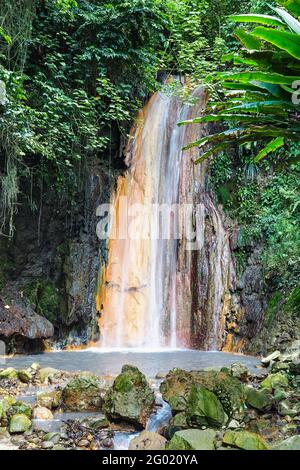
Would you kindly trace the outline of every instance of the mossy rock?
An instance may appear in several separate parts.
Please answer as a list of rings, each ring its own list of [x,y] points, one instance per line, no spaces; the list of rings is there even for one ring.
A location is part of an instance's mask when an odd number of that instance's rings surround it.
[[[11,380],[17,379],[18,378],[18,374],[16,370],[14,368],[8,367],[10,368],[5,369],[0,372],[0,380],[6,379]]]
[[[29,384],[32,379],[32,372],[31,374],[30,370],[25,370],[19,370],[18,373],[18,377],[21,382],[24,383]]]
[[[16,414],[11,417],[9,425],[9,432],[12,434],[19,433],[23,433],[29,430],[30,429],[32,424],[31,421],[26,415],[22,414]]]
[[[186,410],[187,405],[192,388],[198,385],[203,387],[215,394],[221,403],[226,414],[230,417],[236,412],[242,412],[245,401],[245,392],[244,387],[238,379],[232,376],[228,370],[214,371],[201,371],[189,372],[179,369],[173,369],[167,376],[160,386],[160,390],[165,401],[168,402],[174,414],[181,412]]]
[[[296,436],[289,437],[289,438],[278,443],[272,447],[273,450],[284,451],[300,451],[300,435],[294,435]]]
[[[138,368],[126,364],[122,369],[122,373],[116,377],[112,386],[108,391],[105,397],[105,403],[104,410],[108,419],[112,421],[127,421],[141,428],[145,427],[147,420],[151,413],[155,402],[155,398],[153,390],[150,387],[145,376],[140,372]]]
[[[50,410],[58,408],[61,404],[62,394],[61,390],[51,390],[53,391],[41,392],[37,393],[37,402],[39,406],[48,408]]]
[[[268,450],[269,448],[268,444],[265,441],[260,435],[247,431],[227,431],[224,435],[223,439],[223,443],[230,446],[239,448],[240,449],[249,451],[254,450]]]
[[[181,412],[172,417],[170,424],[172,426],[176,426],[184,428],[188,428],[187,417],[186,413],[182,412]]]
[[[182,431],[176,432],[167,446],[167,450],[215,450],[216,431],[209,429],[205,430],[191,429]]]
[[[47,368],[41,368],[38,373],[38,378],[41,383],[50,382],[60,373],[60,371],[56,369],[49,367],[45,367]]]
[[[68,410],[77,411],[101,411],[103,406],[103,399],[104,391],[96,377],[90,376],[81,376],[73,379],[66,385],[62,391],[62,400],[63,404]]]
[[[279,372],[274,374],[269,374],[266,379],[265,378],[261,384],[262,388],[270,391],[271,393],[273,390],[280,389],[285,389],[289,387],[289,383],[288,379],[283,373]]]
[[[61,297],[59,291],[51,280],[45,279],[36,280],[26,288],[24,292],[27,297],[30,301],[35,307],[36,312],[46,318],[52,323],[56,322],[60,311]]]
[[[30,418],[32,414],[32,410],[30,406],[27,404],[21,401],[16,401],[9,409],[8,411],[9,415],[21,414],[25,415],[29,418]]]
[[[199,386],[194,386],[191,391],[186,410],[188,424],[193,427],[194,426],[199,427],[203,426],[207,426],[215,428],[219,428],[223,426],[226,418],[224,410],[219,400],[216,395],[203,387]]]
[[[251,407],[261,411],[264,410],[268,409],[272,404],[272,397],[267,389],[259,390],[254,389],[256,388],[251,387],[247,387],[246,390],[246,404]]]

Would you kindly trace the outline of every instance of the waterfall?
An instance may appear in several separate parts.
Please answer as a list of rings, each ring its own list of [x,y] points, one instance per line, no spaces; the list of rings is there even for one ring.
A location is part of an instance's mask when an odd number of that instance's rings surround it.
[[[226,293],[232,280],[232,265],[229,245],[221,218],[210,196],[205,190],[206,163],[197,167],[192,163],[198,149],[185,152],[181,151],[185,144],[199,137],[199,126],[176,126],[179,121],[192,118],[200,114],[206,101],[206,94],[203,88],[194,93],[195,105],[182,104],[179,98],[161,93],[155,94],[139,115],[130,137],[127,152],[126,162],[128,169],[124,175],[118,178],[116,190],[111,201],[113,210],[111,215],[107,265],[103,268],[101,285],[98,293],[97,302],[100,313],[101,348],[141,348],[148,349],[197,347],[207,349],[220,349],[222,345],[226,312]],[[191,249],[186,233],[188,226],[197,233],[196,245]],[[191,207],[189,220],[181,207]]]

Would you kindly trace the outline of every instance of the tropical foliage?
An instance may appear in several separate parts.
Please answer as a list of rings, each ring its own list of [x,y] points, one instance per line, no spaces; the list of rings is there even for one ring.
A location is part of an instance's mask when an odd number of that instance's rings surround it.
[[[228,18],[232,21],[248,25],[247,29],[240,27],[235,30],[235,35],[243,46],[241,50],[227,54],[224,58],[240,70],[220,72],[216,77],[220,80],[224,95],[224,99],[209,104],[208,115],[195,119],[193,123],[209,123],[213,122],[227,124],[227,129],[204,137],[196,142],[192,142],[188,147],[198,146],[202,150],[196,164],[212,155],[222,151],[233,143],[241,145],[258,142],[264,144],[255,155],[254,161],[258,162],[290,141],[299,141],[300,137],[299,114],[299,96],[296,91],[300,84],[300,23],[291,13],[300,15],[300,2],[297,0],[283,1],[278,2],[289,10],[279,7],[271,7],[274,14],[252,14],[232,15]],[[180,124],[186,124],[192,121],[188,121]]]

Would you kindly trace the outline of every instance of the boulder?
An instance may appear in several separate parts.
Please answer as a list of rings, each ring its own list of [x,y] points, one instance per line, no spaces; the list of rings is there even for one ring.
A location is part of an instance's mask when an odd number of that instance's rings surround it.
[[[8,367],[10,368],[5,369],[0,372],[0,380],[6,379],[13,380],[18,378],[18,374],[16,370],[14,368]]]
[[[27,431],[31,428],[31,420],[24,414],[16,414],[11,417],[9,425],[9,432],[12,434],[19,433],[23,433]]]
[[[17,401],[11,405],[8,410],[9,415],[22,414],[23,414],[30,418],[32,414],[32,412],[31,408],[28,404],[21,401]]]
[[[103,406],[103,402],[104,390],[99,382],[96,377],[90,376],[81,376],[73,379],[69,381],[62,391],[62,400],[63,404],[68,410],[77,411],[101,411]]]
[[[256,388],[251,387],[247,387],[246,390],[246,404],[251,407],[261,411],[268,409],[272,404],[272,397],[267,389],[259,390],[254,389]]]
[[[189,397],[186,411],[188,424],[193,427],[193,426],[197,427],[206,426],[218,428],[222,427],[225,421],[225,413],[223,408],[219,400],[214,393],[213,393],[201,386],[194,386],[191,391],[190,397]]]
[[[54,334],[54,327],[47,319],[37,314],[32,308],[29,302],[24,299],[18,294],[14,293],[12,296],[13,300],[7,304],[4,300],[0,298],[0,339],[7,343],[12,339],[20,338],[22,340],[32,341],[33,340],[41,340],[51,338]]]
[[[160,390],[165,401],[168,402],[174,414],[181,412],[186,410],[188,400],[193,386],[198,385],[203,387],[215,394],[221,403],[226,414],[230,417],[237,412],[242,411],[245,401],[245,394],[244,387],[237,378],[233,377],[228,370],[214,371],[215,370],[189,372],[179,369],[173,369],[167,376],[160,386]]]
[[[235,377],[243,382],[247,382],[250,374],[249,375],[249,371],[247,367],[240,363],[235,363],[231,365],[231,374],[234,378]]]
[[[191,429],[182,431],[176,432],[167,446],[167,450],[215,450],[216,431],[209,429],[205,430]]]
[[[281,352],[280,351],[276,351],[274,352],[268,356],[262,359],[261,362],[266,366],[268,366],[271,362],[279,360],[281,356]]]
[[[269,449],[268,445],[262,437],[258,434],[247,431],[226,431],[223,438],[223,443],[232,447],[236,447],[240,449],[249,451],[252,450],[267,450]]]
[[[129,450],[135,451],[136,450],[149,451],[153,451],[164,450],[166,445],[167,441],[164,437],[157,433],[153,432],[143,431],[142,433],[131,441],[129,446]]]
[[[39,381],[43,384],[43,383],[50,382],[51,383],[56,376],[60,373],[60,371],[54,368],[48,367],[44,368],[41,368],[38,373],[38,377]]]
[[[274,390],[282,388],[283,389],[288,388],[289,386],[288,378],[282,373],[279,372],[275,374],[269,374],[266,379],[265,378],[261,384],[261,387],[270,391],[271,392]]]
[[[37,402],[39,406],[45,407],[51,410],[59,407],[61,403],[62,392],[59,390],[51,390],[53,391],[41,392],[37,393]]]
[[[149,417],[153,409],[155,402],[155,398],[153,390],[150,387],[144,375],[140,372],[138,368],[126,364],[122,369],[122,373],[116,377],[112,386],[108,391],[105,397],[105,405],[104,410],[108,419],[114,421],[124,421],[129,422],[139,427],[144,428]]]
[[[297,409],[293,408],[293,406],[288,400],[284,400],[279,403],[277,409],[278,409],[278,413],[282,416],[291,416],[291,417],[295,416],[299,413]]]
[[[29,384],[32,379],[32,375],[30,371],[31,370],[19,370],[18,373],[18,377],[21,382],[24,383]]]
[[[300,435],[296,435],[289,438],[280,442],[273,446],[272,450],[284,451],[288,450],[289,451],[299,451],[300,449]]]
[[[182,412],[181,412],[179,413],[178,413],[174,416],[172,418],[170,422],[171,427],[172,426],[176,426],[184,428],[188,428],[187,417],[186,413]]]
[[[36,407],[33,411],[33,419],[38,420],[44,421],[48,421],[53,419],[53,415],[51,411],[48,408],[39,406],[40,407]]]

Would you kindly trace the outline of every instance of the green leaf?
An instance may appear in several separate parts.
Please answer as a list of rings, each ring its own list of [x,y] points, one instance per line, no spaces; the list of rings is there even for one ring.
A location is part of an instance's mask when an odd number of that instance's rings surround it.
[[[261,41],[251,34],[245,31],[244,29],[240,28],[236,28],[235,30],[235,34],[241,43],[248,49],[253,50],[257,50],[261,49]]]
[[[257,81],[269,83],[274,84],[292,85],[294,81],[300,80],[300,76],[288,76],[272,72],[251,71],[249,72],[225,73],[217,74],[221,79],[233,81],[238,81],[246,84],[253,81]]]
[[[231,15],[228,17],[231,21],[245,23],[254,23],[267,25],[274,26],[284,26],[284,23],[278,18],[274,16],[258,14],[242,14],[240,15]]]
[[[297,20],[291,15],[286,11],[281,8],[275,8],[277,7],[273,8],[280,17],[284,20],[291,30],[295,32],[296,34],[300,34],[300,24],[298,20]]]
[[[11,37],[7,34],[6,34],[4,30],[0,25],[0,37],[2,37],[7,43],[7,44],[11,45],[12,41]]]
[[[285,7],[285,8],[298,16],[300,16],[300,0],[276,0],[278,1],[276,2]]]
[[[300,60],[300,36],[294,33],[286,32],[262,27],[258,27],[253,30],[253,34],[261,39],[262,39],[289,53],[293,57]]]
[[[256,157],[255,156],[254,162],[258,162],[264,158],[269,154],[275,152],[275,151],[285,145],[285,141],[283,137],[279,137],[269,142],[259,153]]]

